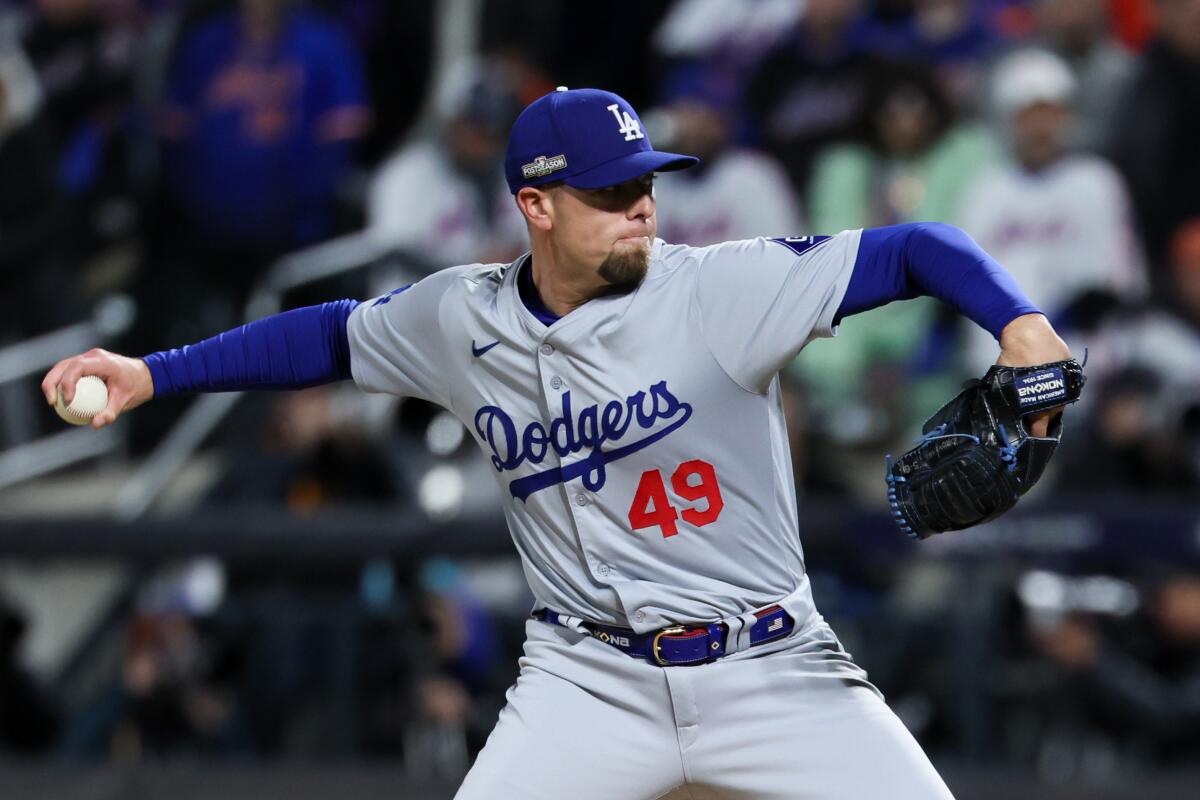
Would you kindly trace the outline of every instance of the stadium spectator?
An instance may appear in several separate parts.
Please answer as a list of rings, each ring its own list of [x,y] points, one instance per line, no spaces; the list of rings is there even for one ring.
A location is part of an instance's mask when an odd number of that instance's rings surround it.
[[[698,156],[702,163],[694,169],[659,175],[655,188],[659,211],[659,234],[665,241],[702,246],[724,241],[764,236],[794,236],[803,232],[798,201],[781,167],[768,155],[731,144],[732,127],[735,123],[736,85],[724,75],[700,65],[679,68],[667,91],[671,99],[664,110],[668,134],[660,145]]]
[[[1110,491],[1129,491],[1144,496],[1155,494],[1183,494],[1199,486],[1195,461],[1196,432],[1186,430],[1186,396],[1195,404],[1196,385],[1187,386],[1149,368],[1129,366],[1089,377],[1095,395],[1086,416],[1081,419],[1078,434],[1065,443],[1055,485],[1058,489],[1071,493]],[[1186,388],[1188,395],[1178,394]]]
[[[263,261],[288,250],[318,241],[334,233],[337,191],[351,169],[355,142],[364,134],[370,119],[360,58],[337,27],[326,18],[286,0],[241,0],[236,11],[220,14],[185,36],[168,76],[160,129],[166,142],[165,173],[167,192],[180,214],[190,247],[202,244],[207,256],[224,249],[245,257],[227,265],[229,285],[244,290]],[[221,266],[210,257],[205,269]]]
[[[1103,144],[1103,137],[1113,124],[1116,114],[1125,110],[1118,105],[1124,87],[1132,77],[1136,66],[1136,57],[1113,37],[1109,4],[1103,0],[1038,0],[1036,7],[1037,36],[1042,43],[1066,61],[1079,85],[1074,98],[1074,121],[1071,132],[1071,143],[1088,150],[1099,150]]]
[[[134,139],[131,108],[134,77],[139,52],[140,16],[134,3],[93,0],[37,0],[32,4],[35,11],[24,37],[24,47],[36,71],[43,95],[42,116],[46,126],[45,135],[55,161],[54,183],[63,198],[61,235],[58,246],[81,274],[87,272],[87,260],[105,253],[111,246],[123,244],[137,234],[139,218],[136,193],[129,166]]]
[[[957,218],[960,225],[1012,272],[1033,301],[1061,327],[1070,327],[1069,309],[1088,292],[1106,292],[1127,302],[1138,303],[1146,289],[1145,267],[1135,233],[1129,200],[1121,177],[1109,163],[1097,157],[1071,153],[1068,147],[1076,82],[1065,62],[1047,51],[1029,50],[1012,54],[999,65],[994,80],[993,105],[1009,144],[1009,159],[984,172],[970,185]],[[995,361],[996,343],[983,331],[970,326],[969,372],[981,372]]]
[[[914,29],[917,45],[916,54],[928,60],[933,66],[940,81],[958,108],[967,108],[981,85],[987,58],[991,56],[997,43],[996,36],[977,12],[975,3],[970,0],[917,0]]]
[[[998,149],[992,135],[978,124],[957,123],[949,98],[928,69],[919,64],[889,64],[867,87],[861,121],[865,142],[834,145],[821,153],[816,163],[809,195],[813,229],[822,232],[916,221],[944,221],[954,218],[965,188],[979,171],[998,158]]]
[[[953,220],[967,183],[997,157],[997,146],[988,132],[973,124],[956,124],[952,103],[927,67],[893,64],[868,85],[863,122],[866,144],[840,144],[821,152],[812,179],[809,208],[815,233],[908,222]],[[799,374],[810,378],[813,405],[843,414],[849,397],[873,410],[866,417],[883,421],[876,433],[893,435],[934,411],[937,396],[953,395],[943,377],[953,337],[931,334],[940,320],[935,301],[916,300],[866,314],[844,326],[834,348],[815,341],[796,364]],[[883,389],[897,380],[917,380],[907,394],[908,408],[893,408],[896,392]],[[942,347],[925,349],[931,343]]]
[[[340,398],[336,387],[315,387],[308,390],[275,397],[245,413],[244,418],[235,418],[227,428],[226,435],[230,456],[222,477],[204,499],[211,506],[280,504],[299,514],[310,513],[325,508],[356,503],[379,504],[400,502],[406,494],[403,481],[388,464],[388,452],[398,449],[395,442],[388,439],[384,424],[379,420],[368,430],[368,409],[378,415],[374,405]]]
[[[471,262],[507,262],[528,248],[524,222],[503,179],[503,155],[509,128],[521,109],[513,86],[509,84],[505,72],[489,62],[460,62],[451,81],[442,88],[437,105],[439,125],[436,134],[413,142],[388,159],[376,174],[368,195],[368,223],[374,237],[404,251],[431,270]]]
[[[503,701],[508,675],[502,663],[508,655],[493,613],[472,588],[462,569],[449,559],[435,558],[422,565],[418,577],[422,609],[430,633],[421,676],[416,683],[415,714],[407,722],[405,761],[414,774],[460,778],[485,742]]]
[[[1191,493],[1200,488],[1200,217],[1183,225],[1171,239],[1171,301],[1165,305],[1147,305],[1117,310],[1087,338],[1093,355],[1088,369],[1096,386],[1095,407],[1085,419],[1086,430],[1067,444],[1059,481],[1064,488],[1079,491],[1094,491],[1100,488],[1129,488],[1149,492]]]
[[[75,713],[57,746],[60,755],[71,757],[109,753],[130,761],[184,755],[237,755],[251,752],[237,690],[244,664],[237,640],[212,620],[225,595],[225,569],[213,559],[201,559],[162,570],[140,587],[125,633],[119,672]]]
[[[1173,235],[1169,252],[1169,300],[1164,303],[1133,308],[1116,316],[1099,330],[1094,341],[1096,356],[1095,368],[1098,375],[1133,365],[1143,365],[1168,381],[1181,399],[1200,397],[1200,217],[1183,223]]]
[[[148,268],[141,273],[138,336],[175,343],[241,321],[246,297],[271,263],[285,253],[333,235],[338,229],[338,192],[351,174],[355,149],[370,120],[359,56],[332,21],[290,0],[239,0],[236,8],[206,16],[183,32],[167,73],[159,124],[163,145],[162,200],[148,246]]]
[[[867,84],[878,68],[873,58],[860,50],[856,37],[862,10],[861,0],[813,0],[805,4],[804,15],[795,31],[781,42],[754,72],[746,91],[746,109],[756,124],[758,142],[783,164],[797,192],[806,193],[814,159],[825,145],[853,137],[863,107]]]
[[[36,0],[32,4],[35,11],[24,37],[24,47],[35,67],[45,95],[45,114],[58,147],[66,149],[82,137],[94,135],[93,127],[111,125],[117,122],[130,97],[132,76],[137,52],[137,32],[128,14],[122,14],[119,3],[104,3],[97,0]]]
[[[440,3],[435,0],[350,0],[319,0],[317,6],[331,14],[343,25],[355,48],[362,54],[372,107],[371,115],[372,123],[360,150],[362,163],[374,166],[391,152],[416,121],[431,90],[434,48],[437,40],[434,28]]]
[[[919,64],[888,64],[878,78],[868,83],[862,123],[866,144],[837,144],[823,151],[815,166],[808,206],[814,232],[825,234],[847,229],[920,221],[943,221],[953,219],[966,184],[996,157],[997,147],[987,131],[972,124],[957,124],[950,100],[929,69]],[[935,301],[919,299],[870,311],[842,326],[836,342],[813,342],[790,368],[808,386],[813,412],[865,455],[906,436],[948,396],[953,395],[958,376],[951,374],[954,339]]]
[[[1160,22],[1155,39],[1146,51],[1135,76],[1118,101],[1122,112],[1109,131],[1109,152],[1129,183],[1142,235],[1150,258],[1154,289],[1166,298],[1168,293],[1167,258],[1170,235],[1183,220],[1200,214],[1200,194],[1194,190],[1200,183],[1200,152],[1195,145],[1200,139],[1200,0],[1159,0],[1157,4]]]
[[[1035,635],[1035,642],[1050,658],[1073,674],[1080,697],[1079,710],[1088,724],[1105,730],[1115,739],[1135,748],[1138,755],[1150,763],[1188,765],[1200,757],[1200,576],[1182,571],[1167,575],[1153,591],[1136,628],[1109,631],[1084,617],[1067,617],[1055,628]]]
[[[962,109],[971,109],[982,81],[987,61],[997,45],[998,37],[986,20],[987,9],[970,0],[911,0],[911,2],[886,2],[876,4],[873,17],[862,30],[863,45],[873,53],[891,60],[915,60],[929,64],[955,107]]]
[[[162,756],[174,753],[202,750],[213,752],[233,751],[236,738],[235,695],[220,673],[220,661],[215,642],[208,640],[198,628],[196,621],[187,615],[144,615],[131,625],[123,667],[123,684],[127,697],[127,728],[115,731],[117,736],[135,737],[137,752]]]
[[[40,92],[36,78],[21,50],[15,46],[0,51],[0,341],[31,335],[73,320],[82,310],[64,276],[65,268],[57,243],[62,229],[60,213],[63,206],[54,179],[54,154],[39,114]]]
[[[607,0],[603,2],[546,2],[542,0],[481,0],[482,10],[478,32],[478,52],[484,54],[520,52],[541,70],[554,77],[554,83],[577,87],[600,87],[618,94],[639,108],[651,106],[655,82],[648,79],[657,69],[651,41],[659,24],[674,0]]]
[[[670,62],[703,62],[710,72],[718,72],[723,79],[741,87],[768,52],[796,26],[803,12],[803,4],[792,0],[682,0],[673,5],[655,32],[654,46],[657,53]]]

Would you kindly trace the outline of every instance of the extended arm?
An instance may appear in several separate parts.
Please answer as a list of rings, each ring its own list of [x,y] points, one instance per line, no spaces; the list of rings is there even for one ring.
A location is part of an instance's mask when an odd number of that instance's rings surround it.
[[[250,389],[298,389],[350,378],[349,344],[346,331],[347,320],[358,302],[351,300],[342,300],[293,310],[241,326],[193,345],[154,353],[144,357],[152,377],[154,394],[158,396],[198,391],[217,392]]]
[[[109,394],[109,405],[91,421],[94,429],[113,422],[120,413],[142,404],[153,397],[197,391],[216,392],[250,389],[297,389],[350,378],[350,361],[346,322],[358,303],[349,299],[284,312],[237,328],[190,346],[153,353],[139,360],[96,349],[60,362],[46,375],[41,387],[48,403],[53,405],[60,385],[67,403],[73,398],[76,381],[83,375],[95,375],[105,380]]]

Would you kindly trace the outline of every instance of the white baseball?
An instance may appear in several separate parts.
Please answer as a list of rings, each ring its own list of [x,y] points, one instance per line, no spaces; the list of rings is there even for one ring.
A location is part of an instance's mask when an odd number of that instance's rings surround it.
[[[55,409],[59,416],[69,423],[76,425],[88,425],[92,418],[106,407],[108,402],[108,393],[106,384],[100,377],[87,375],[80,378],[76,384],[74,398],[69,405],[65,404],[61,387],[59,388]]]

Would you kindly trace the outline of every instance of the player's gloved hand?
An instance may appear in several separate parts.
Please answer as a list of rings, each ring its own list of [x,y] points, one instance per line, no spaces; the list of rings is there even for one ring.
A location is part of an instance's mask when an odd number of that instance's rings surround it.
[[[1061,406],[1078,401],[1085,379],[1081,365],[1072,358],[1029,366],[1006,365],[1003,354],[1000,363],[990,368],[982,379],[968,382],[963,391],[931,417],[923,427],[923,436],[916,446],[894,461],[888,456],[888,497],[893,517],[903,532],[915,538],[971,527],[994,518],[1008,510],[1039,480],[1062,435]]]
[[[125,357],[99,348],[94,349],[58,362],[43,379],[41,387],[47,403],[54,406],[59,386],[68,405],[74,398],[75,386],[81,376],[93,375],[105,380],[108,392],[108,405],[92,418],[91,425],[95,430],[113,422],[123,412],[134,408],[150,400],[154,393],[153,381],[146,363],[142,359]]]
[[[1069,348],[1057,334],[1044,315],[1036,313],[1019,316],[1010,322],[1000,333],[1001,353],[996,363],[1002,366],[1024,367],[1065,360],[1072,358]],[[1062,407],[1036,412],[1026,418],[1026,427],[1034,436],[1045,437],[1051,420],[1062,412]]]

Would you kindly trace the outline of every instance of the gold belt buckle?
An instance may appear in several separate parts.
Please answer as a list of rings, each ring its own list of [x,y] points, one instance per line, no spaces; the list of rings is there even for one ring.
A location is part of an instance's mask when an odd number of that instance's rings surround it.
[[[672,626],[674,627],[665,628],[656,633],[652,641],[652,652],[656,663],[660,666],[670,666],[671,664],[662,660],[660,650],[660,639],[665,635],[683,633],[687,632],[688,628],[684,626]]]

